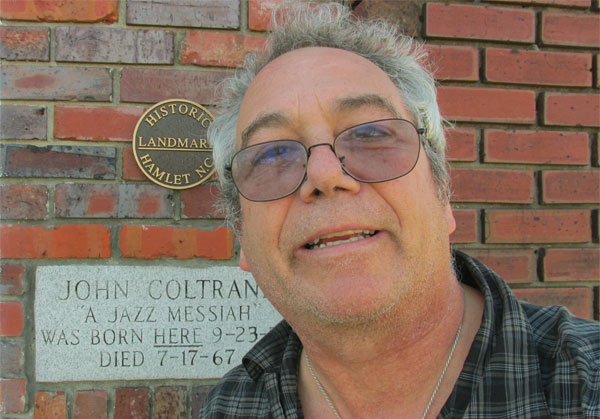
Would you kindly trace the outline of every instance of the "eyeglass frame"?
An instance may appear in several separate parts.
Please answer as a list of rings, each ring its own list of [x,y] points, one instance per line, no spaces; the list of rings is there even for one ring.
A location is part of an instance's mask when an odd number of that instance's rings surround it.
[[[416,166],[420,157],[422,138],[426,131],[425,127],[418,127],[412,121],[402,118],[386,118],[370,121],[351,126],[343,130],[335,136],[332,143],[318,143],[307,147],[305,144],[298,140],[282,139],[267,141],[247,146],[237,151],[233,156],[229,165],[225,166],[225,170],[229,173],[234,184],[239,194],[249,201],[256,202],[270,202],[285,198],[292,195],[300,189],[301,185],[306,181],[308,172],[308,162],[311,155],[311,150],[316,147],[321,146],[328,146],[339,161],[343,172],[355,180],[361,183],[382,183],[401,178],[412,172]],[[384,121],[401,121],[409,123],[415,130],[419,139],[419,145],[416,158],[410,169],[401,175],[393,177],[388,179],[376,181],[369,181],[360,179],[348,172],[344,165],[343,160],[346,156],[339,157],[335,150],[335,142],[343,133],[360,126]],[[283,141],[288,141],[300,144],[305,151],[306,155],[306,160],[303,178],[291,192],[280,197],[270,199],[256,200],[247,198],[241,191],[236,182],[232,172],[232,165],[234,160],[238,154],[251,147],[271,143],[280,142]]]

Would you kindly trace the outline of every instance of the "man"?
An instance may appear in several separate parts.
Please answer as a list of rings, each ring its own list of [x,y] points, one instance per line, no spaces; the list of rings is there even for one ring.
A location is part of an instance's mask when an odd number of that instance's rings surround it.
[[[444,140],[432,77],[421,66],[420,48],[384,24],[368,24],[352,20],[349,12],[334,4],[309,9],[293,8],[270,37],[270,48],[262,58],[247,61],[243,70],[229,82],[223,113],[212,125],[210,135],[229,215],[238,231],[241,247],[240,267],[251,272],[270,301],[285,319],[245,356],[242,365],[229,372],[207,397],[200,417],[319,418],[518,417],[595,417],[599,415],[598,325],[571,317],[565,309],[537,307],[517,302],[503,281],[482,265],[462,253],[451,254],[448,237],[456,227],[448,199],[448,177],[445,166]]]

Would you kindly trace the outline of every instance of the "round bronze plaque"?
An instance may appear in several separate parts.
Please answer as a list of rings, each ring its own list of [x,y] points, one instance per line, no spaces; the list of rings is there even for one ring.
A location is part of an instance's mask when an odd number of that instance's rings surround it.
[[[207,110],[197,103],[181,99],[170,99],[156,104],[147,110],[138,121],[133,135],[133,152],[138,165],[145,175],[154,182],[164,187],[172,189],[184,189],[196,186],[207,180],[214,172],[212,149],[208,143],[206,133],[214,118]]]

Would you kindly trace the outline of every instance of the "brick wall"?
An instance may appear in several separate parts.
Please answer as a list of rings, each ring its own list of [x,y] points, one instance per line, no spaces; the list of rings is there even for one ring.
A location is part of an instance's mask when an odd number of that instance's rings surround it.
[[[222,227],[222,215],[211,207],[216,195],[213,182],[185,191],[166,190],[147,181],[136,165],[129,142],[138,118],[149,105],[168,98],[185,98],[210,107],[215,103],[214,85],[240,63],[244,53],[262,47],[271,9],[281,0],[221,0],[150,2],[143,0],[68,0],[64,1],[0,0],[1,116],[0,145],[0,201],[2,221],[0,228],[0,414],[65,418],[186,418],[194,415],[212,382],[177,381],[140,383],[122,382],[52,384],[35,382],[33,340],[33,287],[36,267],[43,264],[65,265],[83,263],[196,266],[200,257],[203,265],[235,264],[237,252],[230,229]],[[351,2],[360,16],[390,18],[427,43],[440,81],[439,100],[444,116],[456,124],[449,134],[449,156],[452,163],[453,201],[459,229],[452,235],[453,245],[479,258],[503,275],[521,298],[540,304],[564,304],[579,316],[598,319],[600,263],[598,202],[600,197],[599,142],[597,131],[600,124],[599,69],[600,23],[597,0],[525,0],[419,1],[364,0]],[[161,245],[141,246],[142,241]]]

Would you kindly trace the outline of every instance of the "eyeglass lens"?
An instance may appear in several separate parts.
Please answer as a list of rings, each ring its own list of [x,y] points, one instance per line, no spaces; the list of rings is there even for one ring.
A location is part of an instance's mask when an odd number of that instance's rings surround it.
[[[344,171],[358,181],[370,183],[387,181],[403,176],[412,170],[418,159],[420,147],[419,135],[415,126],[409,121],[398,119],[389,119],[366,123],[351,127],[343,131],[335,138],[333,147],[336,155],[341,162]],[[234,182],[239,191],[246,199],[254,201],[268,201],[282,198],[295,192],[304,181],[309,153],[303,143],[292,140],[276,140],[253,145],[240,150],[233,158],[231,169]]]

